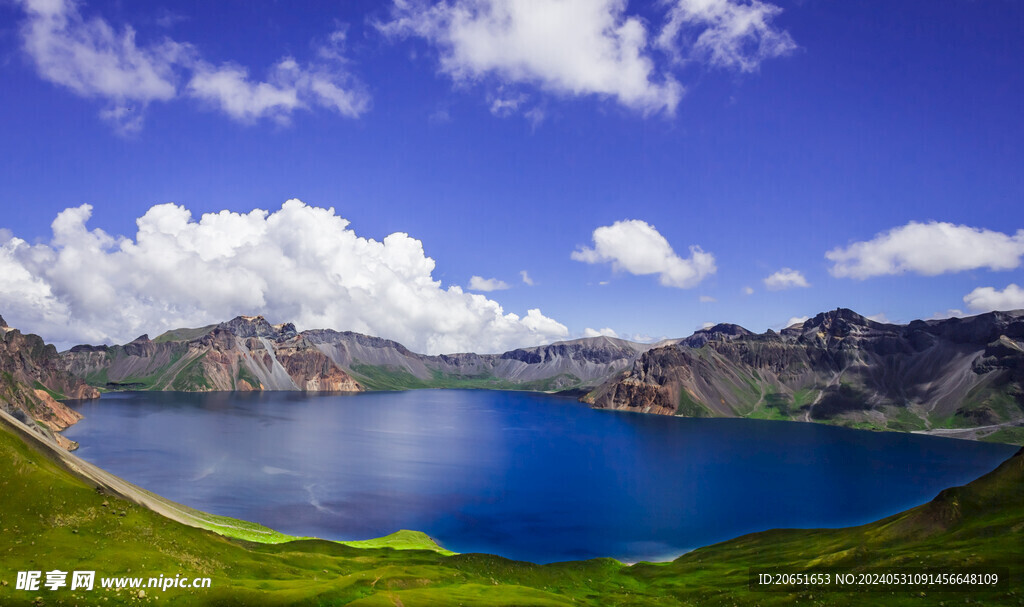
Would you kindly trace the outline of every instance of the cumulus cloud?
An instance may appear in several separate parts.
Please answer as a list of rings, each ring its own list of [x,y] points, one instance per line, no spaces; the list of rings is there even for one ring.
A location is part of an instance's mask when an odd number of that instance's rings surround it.
[[[625,15],[625,3],[620,0],[572,0],[539,3],[528,0],[453,0],[432,4],[418,0],[395,0],[391,21],[379,27],[390,36],[421,36],[439,49],[441,70],[460,83],[494,75],[504,83],[530,83],[552,92],[567,95],[600,95],[614,98],[623,105],[646,112],[673,111],[682,94],[682,88],[672,76],[657,75],[653,60],[644,52],[648,42],[647,28],[639,17]]]
[[[492,291],[509,289],[510,285],[505,282],[495,278],[485,278],[473,275],[470,279],[468,286],[467,285],[468,290],[488,292]]]
[[[52,241],[34,245],[7,234],[0,246],[0,309],[13,326],[37,332],[62,345],[78,343],[123,343],[144,332],[152,334],[179,327],[195,327],[226,320],[240,314],[264,314],[274,322],[293,321],[300,327],[346,329],[396,339],[414,350],[432,353],[463,351],[494,352],[566,338],[568,328],[533,308],[523,316],[505,312],[497,302],[454,286],[445,288],[431,276],[436,263],[425,255],[422,243],[404,233],[394,233],[379,241],[359,237],[335,211],[290,200],[274,213],[258,209],[244,214],[226,212],[205,214],[196,222],[186,208],[173,204],[156,205],[137,220],[138,231],[133,239],[86,227],[92,210],[88,204],[61,212],[52,224]]]
[[[771,22],[782,10],[777,6],[756,0],[741,2],[730,0],[676,0],[670,3],[667,21],[657,38],[657,45],[671,54],[678,60],[700,61],[714,67],[750,72],[755,72],[763,61],[788,54],[797,48],[788,32],[773,28]]]
[[[1006,310],[1024,309],[1024,288],[1012,283],[1001,291],[991,287],[978,287],[965,296],[963,300],[972,311],[979,312],[987,312],[995,310],[1007,311]]]
[[[528,286],[534,286],[535,283],[533,279],[531,278],[526,270],[521,270],[520,275],[522,279],[522,282]]]
[[[796,270],[787,267],[779,270],[764,279],[763,281],[767,289],[774,291],[800,287],[805,288],[810,286],[802,273]]]
[[[712,67],[754,73],[762,61],[788,53],[797,47],[790,35],[770,24],[781,8],[758,0],[666,0],[657,6],[656,24],[637,14],[628,14],[626,0],[564,0],[557,2],[536,2],[529,0],[394,0],[390,20],[378,28],[391,37],[419,37],[438,49],[440,71],[458,83],[483,82],[490,90],[532,86],[561,96],[604,96],[643,114],[674,113],[684,91],[674,72],[685,61],[697,61]],[[520,110],[526,95],[487,93],[491,111],[502,117]],[[666,53],[676,60],[664,60]]]
[[[584,329],[583,336],[587,338],[598,337],[603,336],[615,338],[619,337],[617,333],[613,329],[609,328],[604,328],[596,330],[592,328],[588,327]]]
[[[787,328],[796,324],[802,324],[808,320],[809,320],[809,316],[794,316],[789,319],[785,324],[783,328]]]
[[[246,121],[267,115],[282,122],[294,109],[318,106],[330,109],[344,116],[356,117],[367,109],[370,99],[359,83],[347,73],[339,49],[344,41],[344,32],[335,32],[317,51],[317,59],[304,66],[287,56],[276,64],[266,82],[251,82],[245,69],[232,63],[215,67],[203,60],[196,46],[167,38],[146,44],[137,43],[135,30],[128,24],[119,32],[101,17],[84,18],[73,0],[17,0],[26,16],[21,28],[22,45],[41,78],[62,86],[83,97],[100,99],[106,103],[99,115],[122,132],[138,131],[142,127],[146,106],[155,101],[169,102],[186,94],[213,103],[231,117]]]
[[[661,285],[682,288],[693,287],[716,270],[714,256],[695,245],[690,247],[690,256],[684,259],[678,256],[668,242],[652,225],[640,220],[621,220],[611,225],[597,228],[592,234],[594,248],[581,247],[570,255],[573,260],[592,264],[610,262],[615,270],[622,270],[637,275],[657,274]]]
[[[435,4],[424,0],[394,0],[391,21],[378,25],[383,32],[394,37],[418,36],[438,49],[440,70],[458,83],[497,80],[496,88],[531,85],[561,96],[595,96],[611,98],[623,106],[645,114],[674,112],[685,90],[672,71],[684,58],[713,66],[749,72],[755,70],[761,61],[789,53],[795,46],[788,33],[773,28],[770,22],[780,11],[779,7],[755,0],[671,0],[659,5],[660,30],[652,37],[647,18],[628,13],[625,0],[566,0],[540,3],[529,0],[443,0]],[[502,115],[518,110],[525,96],[501,97],[499,102],[491,93],[491,110]],[[668,52],[677,62],[657,61]]]
[[[942,222],[912,223],[878,234],[872,240],[856,242],[844,248],[839,247],[827,252],[825,257],[834,263],[830,271],[833,276],[859,279],[912,272],[929,276],[975,269],[1008,270],[1019,267],[1024,253],[1024,230],[1019,230],[1012,236],[1001,232]]]

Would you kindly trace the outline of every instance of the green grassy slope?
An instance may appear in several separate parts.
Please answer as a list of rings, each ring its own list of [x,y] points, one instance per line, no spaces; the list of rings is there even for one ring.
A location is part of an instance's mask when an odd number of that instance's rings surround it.
[[[989,475],[965,487],[945,491],[932,503],[863,527],[815,531],[783,530],[751,535],[689,553],[673,563],[625,565],[611,559],[538,565],[478,554],[446,556],[430,548],[434,546],[425,535],[410,532],[350,545],[312,539],[287,541],[287,536],[267,537],[260,526],[205,514],[207,522],[221,532],[279,543],[259,543],[236,539],[177,523],[129,501],[99,491],[68,469],[67,464],[40,444],[17,435],[3,422],[0,427],[0,605],[277,605],[294,604],[327,605],[789,605],[812,596],[748,591],[747,567],[928,565],[937,568],[964,564],[1009,566],[1013,580],[1006,590],[986,594],[854,593],[814,593],[817,604],[951,604],[967,598],[987,604],[1021,604],[1023,546],[1021,530],[1024,525],[1024,454],[1020,453]],[[95,570],[98,576],[207,576],[213,579],[210,589],[146,589],[144,598],[126,590],[14,590],[18,570]]]

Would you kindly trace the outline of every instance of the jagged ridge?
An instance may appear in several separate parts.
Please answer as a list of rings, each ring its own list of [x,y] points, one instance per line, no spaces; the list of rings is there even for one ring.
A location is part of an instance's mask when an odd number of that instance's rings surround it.
[[[353,333],[323,329],[298,332],[291,322],[272,326],[265,318],[242,316],[204,329],[176,329],[151,340],[145,335],[124,346],[76,346],[62,355],[66,369],[75,375],[106,389],[184,390],[191,391],[226,390],[261,390],[354,391],[366,389],[401,389],[435,387],[473,387],[585,392],[625,368],[649,346],[607,337],[583,339],[489,355],[470,353],[430,356],[414,353],[395,341]]]
[[[586,395],[594,407],[691,416],[752,417],[830,422],[878,429],[925,430],[1013,425],[1024,418],[1024,311],[994,312],[969,318],[913,322],[905,326],[874,322],[848,309],[836,309],[780,331],[755,334],[735,325],[718,325],[673,344],[653,349],[640,356],[627,372]]]

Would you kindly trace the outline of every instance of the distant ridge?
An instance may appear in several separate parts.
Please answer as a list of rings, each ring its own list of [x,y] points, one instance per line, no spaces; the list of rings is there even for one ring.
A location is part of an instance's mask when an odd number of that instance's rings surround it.
[[[992,312],[971,317],[911,322],[907,326],[876,322],[841,307],[780,331],[755,334],[735,325],[717,325],[672,344],[651,349],[640,356],[627,371],[600,386],[585,397],[594,407],[675,415],[780,419],[824,422],[862,428],[921,432],[1020,443],[1024,438],[1024,336],[1024,310]]]
[[[718,324],[683,338],[647,345],[604,336],[577,339],[494,354],[457,353],[433,356],[418,354],[391,340],[327,328],[298,332],[292,323],[272,324],[261,316],[240,316],[217,325],[169,331],[152,340],[145,336],[122,346],[77,346],[60,355],[66,371],[101,389],[210,391],[254,390],[359,391],[428,388],[469,388],[536,390],[580,396],[594,407],[660,414],[705,417],[741,417],[822,422],[867,429],[910,431],[1017,443],[1024,440],[1024,310],[897,325],[873,321],[842,307],[776,332],[754,333],[735,324]]]
[[[76,346],[61,355],[68,371],[103,389],[210,391],[259,390],[348,391],[454,387],[586,392],[629,366],[638,355],[651,346],[608,337],[586,338],[486,355],[463,353],[432,356],[417,354],[395,341],[349,332],[321,329],[298,332],[292,322],[272,325],[263,316],[239,316],[228,321],[198,329],[174,329],[151,340],[145,335],[128,344],[116,346]]]

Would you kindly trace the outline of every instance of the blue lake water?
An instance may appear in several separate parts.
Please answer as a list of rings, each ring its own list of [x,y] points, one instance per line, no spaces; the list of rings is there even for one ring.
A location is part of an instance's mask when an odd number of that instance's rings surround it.
[[[609,555],[626,561],[667,560],[686,551],[751,532],[780,527],[838,527],[868,522],[928,501],[942,489],[974,480],[1013,454],[1016,447],[905,434],[858,431],[806,423],[726,419],[690,419],[592,410],[572,400],[529,393],[462,390],[426,390],[352,395],[314,395],[290,393],[120,393],[75,405],[86,417],[64,433],[82,444],[77,455],[151,491],[204,511],[255,521],[286,533],[334,539],[368,539],[403,528],[423,531],[457,552],[487,552],[538,563]]]

